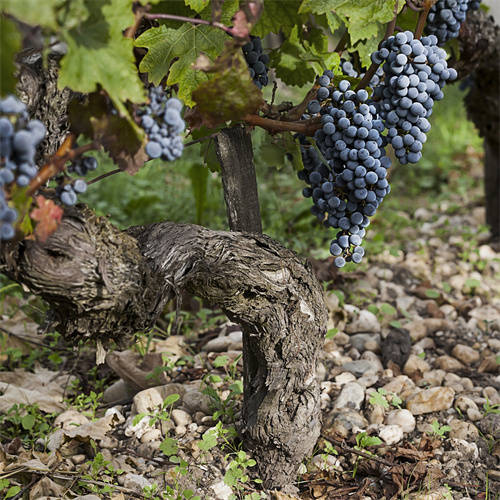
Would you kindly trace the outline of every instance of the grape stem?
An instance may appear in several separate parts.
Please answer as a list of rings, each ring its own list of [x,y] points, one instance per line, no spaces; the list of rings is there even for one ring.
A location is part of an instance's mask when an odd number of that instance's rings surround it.
[[[419,14],[416,28],[415,33],[415,37],[416,39],[420,39],[423,33],[424,28],[426,23],[427,17],[431,7],[432,7],[432,3],[429,4],[431,5],[426,5],[424,9]]]
[[[349,33],[347,29],[346,30],[335,47],[334,52],[339,53],[339,55],[341,55],[345,48],[349,39]]]
[[[369,83],[372,78],[375,74],[380,64],[373,62],[355,89],[357,90],[365,88]],[[386,40],[393,34],[395,29],[398,12],[398,8],[399,0],[396,0],[394,11],[394,16],[392,20],[387,24],[386,31],[384,37],[382,41]]]
[[[177,15],[161,13],[154,13],[150,14],[144,14],[144,17],[148,19],[168,19],[183,22],[187,22],[196,25],[206,25],[215,27],[221,29],[233,37],[233,29],[219,22],[214,21],[210,21],[202,19],[191,18]]]
[[[242,120],[249,125],[258,126],[272,133],[283,132],[297,132],[309,136],[313,136],[315,131],[321,127],[321,122],[319,116],[308,120],[296,121],[290,121],[276,120],[262,117],[257,115],[247,114]]]
[[[99,145],[95,142],[92,142],[83,146],[73,149],[72,146],[75,136],[69,135],[58,150],[47,164],[42,167],[37,175],[31,180],[26,193],[28,196],[32,196],[37,190],[53,177],[63,170],[67,161],[73,160],[75,158],[88,151],[97,149]]]
[[[406,0],[406,4],[411,10],[419,12],[423,10],[422,7],[417,6],[412,0]]]
[[[98,176],[91,180],[87,181],[87,185],[93,184],[113,175],[114,175],[124,171],[118,168]],[[210,135],[202,137],[198,139],[188,142],[184,144],[184,148],[188,147],[195,144],[211,139],[215,138],[218,134],[216,133]]]
[[[118,168],[103,174],[91,180],[87,181],[87,185],[89,185],[97,182],[112,175],[122,172],[122,170]]]

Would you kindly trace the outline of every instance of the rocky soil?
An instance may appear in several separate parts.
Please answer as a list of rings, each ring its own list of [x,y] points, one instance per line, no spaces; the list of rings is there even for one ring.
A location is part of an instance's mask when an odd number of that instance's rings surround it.
[[[484,217],[483,209],[469,205],[453,211],[447,203],[401,215],[409,219],[406,250],[369,256],[369,265],[358,271],[342,272],[326,287],[329,312],[329,329],[317,375],[322,388],[323,431],[315,453],[302,467],[296,485],[300,492],[297,498],[415,499],[495,499],[500,491],[500,250],[477,230]],[[15,364],[4,347],[4,371],[0,371],[0,441],[0,487],[31,498],[191,498],[189,490],[203,499],[255,498],[295,498],[281,493],[260,491],[250,455],[243,453],[233,434],[238,422],[241,399],[241,333],[237,325],[221,321],[205,330],[201,328],[189,335],[144,337],[129,351],[107,353],[105,367],[92,368],[94,351],[80,349],[80,358],[66,345],[58,369],[48,363]],[[3,307],[1,331],[9,347],[21,350],[24,360],[43,340],[36,332],[36,325],[22,311],[28,300],[10,298]],[[51,426],[35,435],[31,445],[8,431],[13,405],[35,403]],[[78,377],[94,384],[102,378],[103,399],[79,395]],[[20,309],[11,317],[14,306]]]

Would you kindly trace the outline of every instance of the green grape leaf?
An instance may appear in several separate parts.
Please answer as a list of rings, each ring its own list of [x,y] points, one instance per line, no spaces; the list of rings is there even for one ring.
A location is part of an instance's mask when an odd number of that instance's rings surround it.
[[[303,13],[324,14],[334,11],[341,7],[345,4],[352,3],[352,0],[303,0],[301,4],[299,9],[299,13]]]
[[[63,9],[58,13],[58,19],[66,31],[79,26],[87,20],[90,14],[90,6],[86,5],[86,0],[77,0],[75,1],[67,2]]]
[[[210,0],[184,0],[185,4],[198,13],[199,13],[205,9],[210,2]]]
[[[21,47],[21,36],[15,23],[11,20],[0,14],[0,44],[1,48],[0,61],[0,96],[4,96],[9,93],[14,93],[16,80],[14,74],[16,70],[14,62],[15,56]]]
[[[196,104],[188,118],[192,126],[204,125],[211,128],[230,120],[235,121],[242,119],[247,114],[256,112],[263,103],[262,93],[251,80],[246,62],[240,49],[234,42],[230,41],[225,46],[223,53],[218,57],[214,64],[205,67],[204,71],[213,75],[211,79],[200,84],[192,93],[192,98]],[[219,97],[223,95],[223,100]]]
[[[100,84],[107,92],[118,110],[123,116],[127,116],[127,111],[123,103],[127,100],[134,102],[142,102],[146,99],[143,86],[138,76],[133,53],[133,41],[123,37],[122,30],[133,23],[133,14],[131,8],[132,0],[109,0],[105,3],[93,3],[89,18],[77,28],[65,32],[65,40],[68,46],[68,52],[61,62],[59,81],[60,88],[69,87],[74,90],[84,93],[94,92]]]
[[[206,74],[193,68],[193,64],[202,52],[212,60],[222,51],[224,42],[228,39],[228,35],[221,30],[208,26],[196,26],[186,23],[177,29],[167,28],[163,26],[151,28],[142,34],[135,42],[136,46],[148,48],[148,52],[141,61],[139,68],[141,72],[147,72],[151,81],[157,85],[168,74],[167,85],[179,84],[179,89],[178,97],[183,100],[186,105],[193,106],[194,102],[191,96],[192,91],[209,78]]]
[[[276,71],[276,75],[286,83],[290,85],[300,85],[311,84],[314,80],[316,75],[323,73],[324,69],[336,69],[341,61],[338,53],[328,51],[328,41],[326,37],[322,36],[318,30],[313,30],[312,35],[308,38],[303,38],[301,33],[299,36],[299,29],[296,25],[290,33],[289,37],[282,45],[278,51],[274,51],[271,56],[271,63]]]
[[[385,31],[385,25],[393,18],[396,0],[303,0],[299,13],[312,13],[318,15],[325,15],[327,24],[332,32],[336,30],[343,24],[347,27],[350,37],[351,51],[358,51],[363,66],[370,66],[370,55],[376,48]],[[404,2],[400,2],[399,11],[403,8]]]
[[[267,166],[271,166],[279,170],[290,163],[296,171],[303,169],[299,145],[297,141],[293,139],[292,133],[281,133],[274,136],[265,133],[256,155],[261,163],[263,163]]]
[[[2,0],[1,5],[1,10],[9,13],[23,22],[35,26],[40,25],[55,30],[58,28],[56,10],[66,1],[64,0],[14,0]]]
[[[258,21],[252,30],[252,34],[257,36],[264,37],[270,32],[277,33],[282,33],[287,37],[295,26],[301,27],[304,21],[307,21],[307,16],[300,16],[298,12],[301,0],[287,0],[285,7],[283,0],[266,0],[263,11]]]

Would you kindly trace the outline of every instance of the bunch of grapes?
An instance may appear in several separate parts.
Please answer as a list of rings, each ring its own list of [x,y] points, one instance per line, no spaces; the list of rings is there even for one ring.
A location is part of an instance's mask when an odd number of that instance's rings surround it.
[[[269,56],[263,53],[261,39],[256,36],[251,36],[251,41],[242,47],[243,53],[249,68],[250,75],[255,85],[260,89],[268,84],[268,70]]]
[[[77,195],[86,192],[87,188],[87,184],[85,180],[80,178],[71,180],[71,182],[64,182],[65,180],[63,176],[59,181],[59,185],[56,189],[56,193],[63,204],[69,206],[75,205],[77,201]],[[80,176],[86,176],[91,171],[96,170],[98,163],[96,158],[89,156],[76,158],[67,168],[68,172],[76,174]]]
[[[390,189],[386,176],[391,163],[384,150],[384,139],[381,135],[385,125],[377,117],[375,106],[368,99],[368,92],[363,89],[356,91],[350,90],[350,83],[346,80],[342,80],[335,89],[331,84],[333,74],[330,70],[318,78],[319,87],[317,98],[309,103],[308,110],[311,115],[321,114],[322,128],[315,133],[315,142],[326,163],[321,160],[305,138],[301,138],[301,146],[304,168],[298,175],[311,186],[303,190],[304,197],[312,197],[314,205],[311,210],[325,226],[340,229],[331,244],[330,252],[336,257],[334,261],[337,267],[343,267],[346,262],[360,263],[365,252],[361,244],[372,216]]]
[[[180,115],[183,105],[181,101],[175,98],[168,98],[161,86],[156,87],[151,87],[149,91],[150,103],[137,113],[141,116],[141,126],[146,131],[148,138],[148,142],[145,149],[150,159],[161,158],[166,161],[173,161],[181,156],[184,147],[181,135],[185,128],[185,123]]]
[[[39,120],[29,120],[26,107],[23,103],[13,96],[9,96],[0,101],[0,240],[8,240],[14,237],[14,224],[18,216],[16,210],[8,206],[7,195],[11,185],[16,184],[21,187],[26,187],[37,174],[38,169],[35,163],[36,148],[45,136],[46,132],[45,126]]]
[[[384,81],[374,89],[374,96],[377,101],[377,110],[387,129],[387,138],[393,147],[401,164],[417,163],[422,155],[421,151],[426,139],[426,133],[432,128],[427,118],[431,115],[434,102],[442,99],[444,95],[442,89],[446,82],[456,79],[457,73],[455,69],[447,67],[445,50],[438,47],[436,36],[431,35],[420,40],[414,39],[412,31],[405,31],[390,37],[381,43],[380,49],[372,54],[372,61],[378,64],[383,63]]]
[[[445,43],[450,39],[458,37],[461,25],[465,21],[468,9],[472,9],[477,10],[480,5],[480,0],[438,0],[431,8],[428,15],[425,29],[427,34],[431,34],[437,37],[439,46]]]

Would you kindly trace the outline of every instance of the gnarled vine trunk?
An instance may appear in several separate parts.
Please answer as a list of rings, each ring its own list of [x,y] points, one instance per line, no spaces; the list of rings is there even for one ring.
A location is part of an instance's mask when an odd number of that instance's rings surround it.
[[[315,375],[317,357],[326,327],[326,311],[321,287],[309,266],[301,261],[298,256],[264,235],[210,230],[199,226],[166,222],[120,232],[104,219],[96,217],[89,209],[72,209],[66,214],[61,225],[45,244],[27,241],[17,245],[3,245],[0,257],[0,271],[23,284],[52,304],[54,324],[67,336],[91,336],[95,338],[125,340],[135,330],[152,325],[165,303],[182,290],[187,290],[220,307],[232,320],[241,324],[244,332],[245,367],[244,372],[243,438],[258,460],[261,475],[267,487],[284,487],[293,482],[299,463],[311,453],[320,431],[319,385]]]
[[[242,325],[244,358],[244,394],[242,432],[245,445],[256,457],[264,484],[267,488],[285,488],[293,484],[299,464],[312,452],[320,431],[320,413],[319,384],[315,376],[317,359],[326,329],[326,312],[322,289],[311,268],[296,255],[268,237],[260,234],[261,230],[254,170],[246,171],[252,159],[248,133],[242,129],[222,130],[217,141],[218,153],[226,171],[225,190],[231,227],[235,231],[244,229],[253,233],[213,231],[199,226],[167,222],[121,231],[86,208],[67,208],[60,228],[43,244],[30,241],[0,245],[0,272],[25,285],[51,305],[50,322],[66,337],[77,339],[84,337],[127,344],[135,331],[151,327],[167,302],[185,290],[220,308],[234,321]],[[46,89],[56,89],[57,72],[45,71],[40,65],[22,64],[19,92],[30,104],[30,111],[46,123],[53,124],[48,142],[43,145],[45,154],[55,151],[66,133],[64,117],[69,95],[63,93],[45,99]],[[251,190],[243,190],[240,182],[228,182],[246,174]],[[250,150],[247,158],[235,152],[234,145]],[[240,174],[230,171],[232,165]]]

